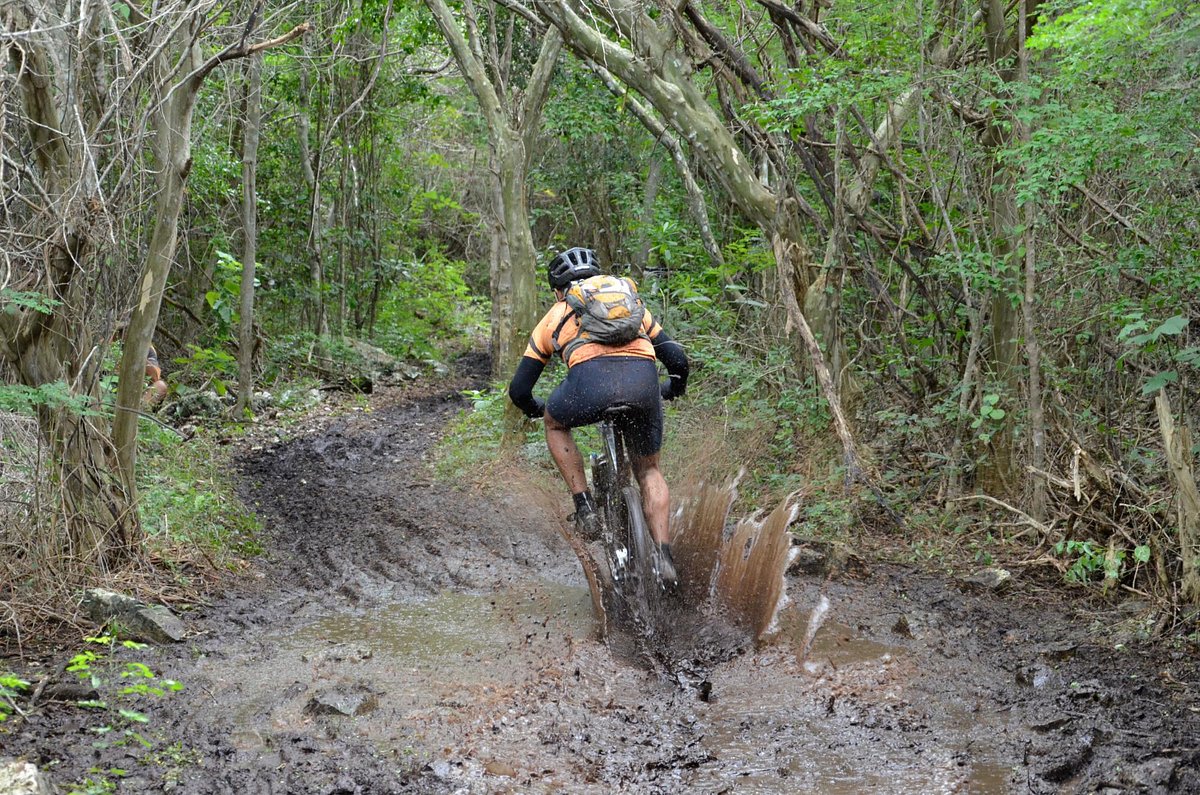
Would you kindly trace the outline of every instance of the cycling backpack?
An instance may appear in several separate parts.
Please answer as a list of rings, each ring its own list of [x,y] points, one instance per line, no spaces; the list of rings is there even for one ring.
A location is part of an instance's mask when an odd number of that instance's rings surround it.
[[[578,346],[589,343],[617,346],[627,344],[645,335],[642,328],[646,308],[638,294],[636,284],[630,279],[604,275],[597,275],[572,283],[566,292],[564,299],[572,311],[565,315],[553,334],[554,352],[561,352],[564,362],[568,361],[571,354]],[[580,332],[564,346],[559,345],[558,337],[563,327],[573,317],[577,318]]]

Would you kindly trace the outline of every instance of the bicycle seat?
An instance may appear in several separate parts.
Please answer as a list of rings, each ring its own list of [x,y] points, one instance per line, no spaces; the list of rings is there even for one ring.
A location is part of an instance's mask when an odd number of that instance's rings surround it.
[[[629,414],[633,413],[637,410],[632,406],[624,404],[616,404],[605,409],[603,413],[604,419],[613,420],[619,419]]]

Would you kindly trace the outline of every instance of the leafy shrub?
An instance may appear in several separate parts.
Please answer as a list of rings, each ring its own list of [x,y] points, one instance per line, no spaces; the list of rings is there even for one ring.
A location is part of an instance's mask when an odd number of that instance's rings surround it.
[[[488,321],[485,304],[472,294],[465,280],[467,264],[460,260],[454,260],[436,251],[425,256],[406,261],[392,261],[384,264],[392,274],[390,290],[380,304],[373,342],[395,356],[422,361],[440,358],[439,345],[461,345],[463,341],[483,333]]]

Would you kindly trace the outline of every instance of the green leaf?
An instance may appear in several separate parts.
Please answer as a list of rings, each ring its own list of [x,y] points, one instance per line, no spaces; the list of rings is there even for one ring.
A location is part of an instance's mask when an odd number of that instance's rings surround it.
[[[1133,556],[1136,561],[1140,563],[1147,563],[1150,559],[1150,547],[1147,545],[1139,545],[1133,549]]]
[[[1189,319],[1181,315],[1176,315],[1163,322],[1154,332],[1155,337],[1166,335],[1178,335],[1188,326]]]
[[[33,310],[43,314],[50,314],[54,308],[62,302],[50,298],[39,292],[20,291],[7,288],[0,288],[0,308],[6,309],[10,306],[20,307]]]
[[[1193,346],[1179,351],[1174,355],[1175,360],[1193,366],[1200,366],[1200,346]]]
[[[1177,382],[1179,377],[1177,371],[1172,370],[1168,370],[1156,374],[1150,378],[1143,384],[1141,392],[1143,396],[1152,394],[1163,388],[1168,384]]]
[[[122,708],[117,711],[122,717],[133,722],[142,723],[149,723],[149,718],[138,711]]]

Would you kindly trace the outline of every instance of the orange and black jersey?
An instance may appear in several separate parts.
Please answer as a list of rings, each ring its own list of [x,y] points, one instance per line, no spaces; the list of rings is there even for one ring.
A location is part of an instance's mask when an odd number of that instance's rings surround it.
[[[564,300],[555,303],[536,326],[509,386],[509,396],[513,403],[531,418],[541,417],[545,407],[545,402],[533,396],[532,391],[545,366],[555,354],[565,349],[566,344],[578,335],[580,327],[579,318],[570,316],[573,311]],[[569,369],[587,361],[611,357],[662,361],[670,377],[661,387],[662,397],[666,399],[682,396],[686,389],[689,367],[687,356],[680,344],[672,339],[646,310],[642,328],[644,336],[624,345],[607,345],[600,343],[585,343],[572,351],[567,364]],[[557,348],[553,338],[558,330]]]

